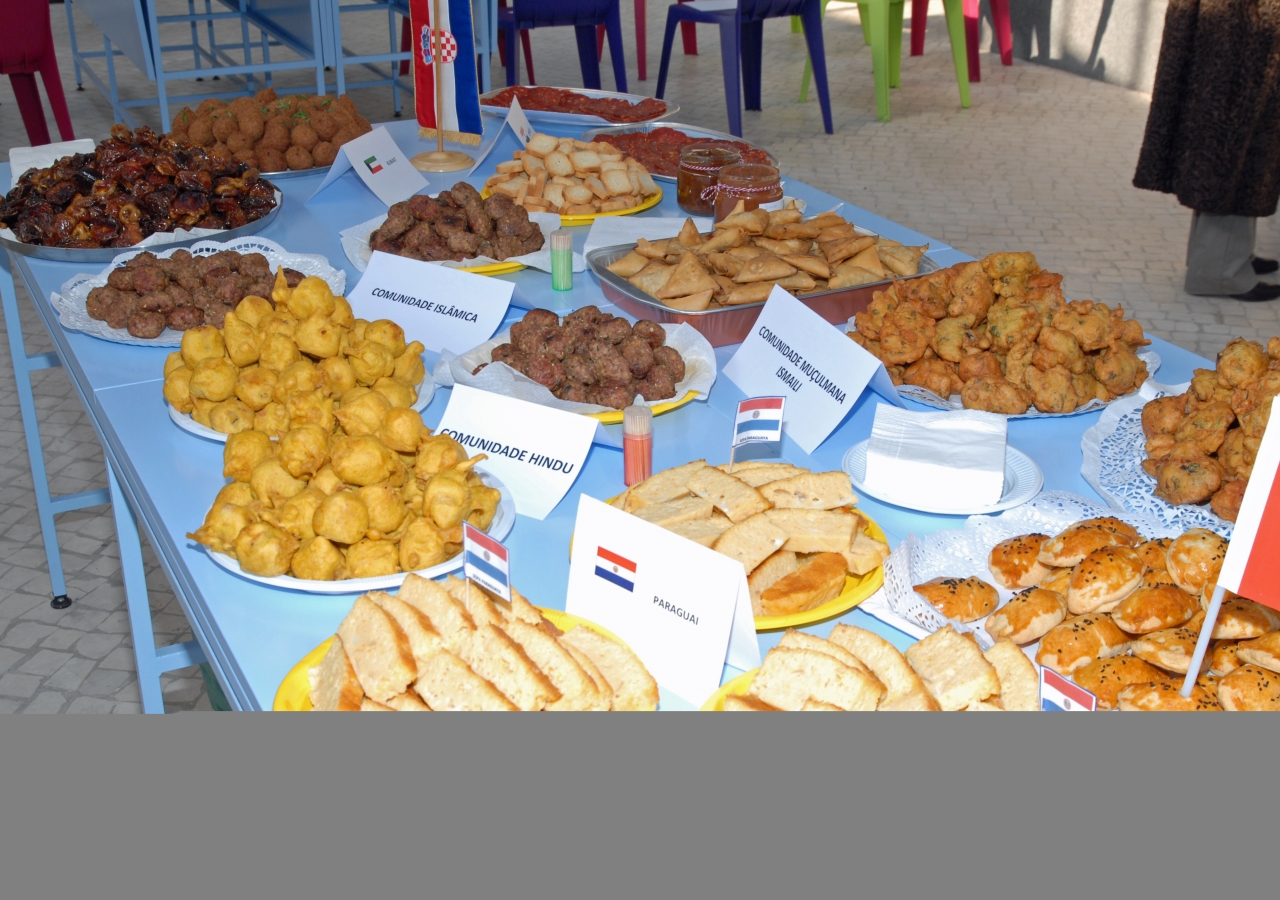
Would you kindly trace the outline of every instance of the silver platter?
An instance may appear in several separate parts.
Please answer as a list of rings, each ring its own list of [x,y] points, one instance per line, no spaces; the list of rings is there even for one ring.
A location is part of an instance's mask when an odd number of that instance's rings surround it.
[[[611,123],[599,116],[571,113],[544,111],[524,109],[525,114],[531,123],[543,122],[549,124],[574,125],[612,125],[618,123]],[[620,99],[634,104],[650,98],[643,95],[577,88],[557,88],[590,97]],[[500,106],[486,105],[487,101],[507,88],[503,87],[488,92],[480,96],[481,109],[484,114],[505,117],[509,108]],[[659,116],[646,122],[659,121],[677,113],[680,109],[679,105],[665,99],[658,102],[666,103],[666,110]],[[621,123],[628,126],[647,123]]]

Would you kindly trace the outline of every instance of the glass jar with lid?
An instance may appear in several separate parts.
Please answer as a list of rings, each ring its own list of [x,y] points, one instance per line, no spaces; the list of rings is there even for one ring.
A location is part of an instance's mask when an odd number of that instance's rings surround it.
[[[719,171],[724,167],[740,162],[741,154],[737,149],[719,144],[699,142],[682,147],[677,177],[677,199],[680,209],[691,215],[706,216],[712,213],[715,200],[715,188]]]
[[[714,219],[718,222],[733,212],[739,201],[744,203],[744,211],[751,211],[765,204],[782,200],[784,195],[779,168],[770,165],[751,163],[738,163],[723,167],[718,174],[718,183],[715,194]]]

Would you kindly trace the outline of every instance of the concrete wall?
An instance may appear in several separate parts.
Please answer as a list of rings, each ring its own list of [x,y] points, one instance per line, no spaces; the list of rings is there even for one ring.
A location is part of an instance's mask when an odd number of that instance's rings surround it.
[[[1058,68],[1077,74],[1145,92],[1151,90],[1159,54],[1167,0],[1009,0],[1015,57]],[[982,0],[984,46],[996,49],[987,1]]]

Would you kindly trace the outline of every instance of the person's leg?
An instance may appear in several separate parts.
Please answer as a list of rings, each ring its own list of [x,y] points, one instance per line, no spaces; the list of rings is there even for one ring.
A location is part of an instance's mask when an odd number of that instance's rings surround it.
[[[1256,237],[1256,218],[1214,215],[1195,211],[1193,215],[1187,254],[1186,292],[1194,295],[1225,296],[1247,293],[1259,282],[1251,264]]]

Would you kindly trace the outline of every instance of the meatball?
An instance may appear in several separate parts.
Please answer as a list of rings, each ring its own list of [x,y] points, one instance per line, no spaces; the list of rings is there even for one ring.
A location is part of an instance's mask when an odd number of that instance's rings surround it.
[[[105,320],[107,316],[107,311],[112,304],[116,302],[120,294],[118,290],[109,286],[93,288],[86,297],[86,311],[91,318],[98,320]]]
[[[160,260],[155,254],[150,251],[144,251],[129,259],[125,264],[125,268],[136,268],[160,265]]]
[[[568,354],[563,360],[566,376],[570,381],[586,384],[592,384],[595,380],[595,374],[591,363],[585,357],[575,354]],[[497,360],[496,349],[494,359]]]
[[[615,350],[610,354],[601,354],[591,360],[596,382],[618,382],[625,383],[631,380],[630,364]]]
[[[507,360],[517,353],[517,349],[510,343],[505,343],[499,345],[492,350],[490,359],[494,362],[502,362]]]
[[[684,380],[686,371],[684,360],[677,351],[670,347],[663,346],[653,350],[654,365],[667,369],[670,373],[675,384]]]
[[[459,182],[451,189],[450,193],[454,202],[458,207],[463,208],[472,203],[478,205],[482,203],[482,199],[479,191],[473,186],[466,182]]]
[[[146,295],[140,298],[138,305],[140,311],[154,312],[162,315],[166,315],[179,304],[174,300],[173,291],[183,291],[179,286]]]
[[[661,366],[655,366],[649,372],[647,377],[643,381],[636,383],[636,388],[645,400],[650,401],[669,399],[675,396],[675,382],[672,378],[670,371]]]
[[[133,289],[140,294],[146,294],[162,290],[167,287],[169,279],[165,271],[157,266],[136,267],[133,271]]]
[[[204,307],[205,322],[217,328],[222,328],[224,324],[226,314],[234,310],[231,305],[218,303]]]
[[[502,218],[506,213],[510,212],[514,205],[511,197],[504,194],[495,194],[483,201],[482,206],[486,214],[495,220]]]
[[[418,221],[431,222],[438,217],[441,207],[434,199],[426,195],[413,195],[407,202],[411,213]]]
[[[656,349],[664,345],[666,336],[665,328],[655,322],[643,319],[636,322],[632,329],[634,334],[643,338],[650,344],[651,348]]]
[[[110,328],[122,329],[127,327],[128,318],[137,311],[138,295],[130,293],[120,293],[116,298],[106,309],[105,321]]]
[[[442,208],[439,215],[433,224],[434,229],[438,234],[445,236],[457,232],[466,232],[468,224],[466,213],[462,209]]]
[[[129,316],[127,323],[127,329],[130,335],[138,338],[151,339],[158,337],[166,328],[166,318],[164,314],[158,311],[140,310]]]
[[[589,390],[586,385],[575,381],[566,381],[558,390],[554,392],[556,397],[560,399],[572,402],[587,403],[591,402]]]
[[[566,315],[564,319],[565,326],[574,325],[586,326],[593,325],[603,317],[603,314],[597,306],[589,305],[580,308]]]
[[[375,240],[394,240],[402,235],[415,225],[416,220],[407,201],[403,201],[391,205],[388,211],[387,218],[374,234]]]
[[[542,352],[545,342],[554,335],[555,329],[545,326],[536,326],[521,331],[519,337],[515,337],[513,341],[517,349],[528,355]]]
[[[134,274],[135,270],[126,266],[126,267],[115,269],[109,275],[107,281],[108,286],[118,291],[134,291]]]
[[[597,339],[607,341],[613,344],[618,344],[631,335],[632,331],[630,323],[626,319],[614,318],[608,321],[596,324],[594,334]]]
[[[560,324],[559,318],[554,312],[544,309],[532,309],[526,313],[521,322],[527,326],[540,325],[554,327]]]
[[[478,201],[467,204],[465,208],[470,229],[474,234],[487,238],[493,234],[494,227],[493,221],[483,210]]]
[[[283,270],[288,288],[294,288],[306,277],[304,273],[286,267]]]
[[[615,409],[623,409],[631,404],[634,397],[634,392],[631,385],[619,382],[604,382],[593,387],[588,391],[589,402]]]
[[[621,355],[628,363],[632,377],[638,379],[645,377],[654,364],[655,357],[648,341],[644,338],[632,334],[621,341],[618,345],[618,350]]]
[[[230,275],[222,280],[216,288],[215,293],[219,300],[234,307],[246,294],[249,287],[255,283],[253,279],[243,275]]]
[[[543,342],[543,352],[559,360],[563,360],[567,355],[573,351],[575,344],[575,337],[563,329],[555,328],[549,338]]]
[[[449,249],[465,258],[472,258],[476,256],[481,239],[479,235],[463,231],[450,233],[447,240]]]
[[[565,369],[559,361],[545,354],[537,354],[530,357],[523,371],[531,379],[553,391],[561,385],[565,378]]]
[[[494,248],[494,257],[500,261],[504,261],[512,257],[521,256],[526,252],[524,242],[518,237],[511,235],[498,235],[496,244]]]
[[[205,324],[205,314],[203,310],[194,306],[179,306],[167,315],[167,321],[168,327],[178,331],[184,331]]]

